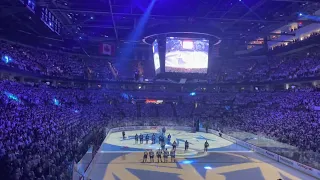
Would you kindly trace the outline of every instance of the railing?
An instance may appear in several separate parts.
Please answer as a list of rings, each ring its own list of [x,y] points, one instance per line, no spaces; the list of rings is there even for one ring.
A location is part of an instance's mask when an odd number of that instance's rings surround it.
[[[85,179],[85,173],[94,159],[94,158],[98,151],[103,141],[106,137],[109,132],[109,129],[107,128],[103,128],[96,131],[95,131],[87,136],[86,137],[85,136],[86,142],[90,142],[90,147],[86,149],[88,150],[86,152],[80,160],[73,165],[72,171],[72,179],[76,180]]]
[[[273,149],[272,150],[274,151],[269,150],[268,146],[261,147],[261,139],[266,137],[257,136],[257,135],[253,136],[249,136],[250,142],[251,143],[248,143],[248,139],[244,140],[241,140],[237,139],[242,137],[238,133],[235,139],[233,136],[235,132],[236,131],[230,131],[232,132],[222,133],[222,138],[223,138],[230,141],[235,143],[248,149],[263,155],[269,158],[286,165],[303,172],[307,174],[320,179],[320,170],[306,165],[304,163],[293,160],[293,158],[288,157],[284,156],[287,155],[282,152],[278,152]],[[209,132],[214,134],[219,135],[217,131],[213,130],[209,130]],[[203,129],[201,129],[201,131],[206,131]],[[248,134],[250,134],[246,132],[242,133]],[[317,163],[320,161],[314,161]],[[309,159],[309,163],[310,161],[312,159]],[[259,144],[260,142],[260,146],[259,148]]]
[[[302,151],[297,148],[297,147],[287,144],[279,142],[278,141],[265,136],[266,135],[258,135],[247,132],[242,131],[233,129],[228,130],[224,129],[224,133],[230,136],[235,137],[238,139],[256,146],[267,150],[298,162],[309,166],[318,169],[320,169],[320,154],[316,152],[306,151]]]

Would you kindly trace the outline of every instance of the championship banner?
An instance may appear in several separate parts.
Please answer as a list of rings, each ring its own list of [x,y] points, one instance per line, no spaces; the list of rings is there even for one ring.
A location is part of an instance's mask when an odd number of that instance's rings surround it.
[[[106,55],[113,56],[115,54],[115,50],[114,45],[105,43],[104,43],[100,45],[100,49],[99,50],[101,54]]]

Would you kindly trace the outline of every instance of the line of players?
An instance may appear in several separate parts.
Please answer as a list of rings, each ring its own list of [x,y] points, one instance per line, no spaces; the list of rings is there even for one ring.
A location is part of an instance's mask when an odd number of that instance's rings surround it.
[[[170,155],[171,159],[171,162],[176,162],[175,155],[176,148],[177,144],[175,141],[172,143],[172,147],[173,147],[170,152],[165,147],[165,140],[163,135],[160,135],[159,138],[159,143],[161,147],[161,149],[159,148],[156,153],[156,155],[158,162],[163,162],[167,163],[168,162],[168,158]],[[148,154],[151,162],[154,162],[154,153],[151,148],[151,150],[150,151],[146,150],[144,153],[143,158],[143,162],[147,162]],[[139,135],[139,137],[137,133],[135,136],[135,143],[136,145],[139,141],[140,139],[140,144],[144,144],[143,143],[144,138],[142,134]],[[151,139],[152,142],[150,143],[154,144],[156,143],[155,140],[156,137],[154,133],[153,132]],[[146,144],[148,144],[149,139],[149,135],[147,134],[145,137]],[[170,142],[171,138],[171,137],[170,133],[167,137],[168,142]],[[162,161],[162,157],[163,155],[163,159]]]
[[[135,143],[136,145],[139,141],[140,138],[140,144],[144,144],[143,143],[144,138],[142,134],[139,135],[139,137],[137,133],[135,136]],[[165,145],[165,141],[164,143],[165,140],[163,135],[160,135],[159,138],[159,145],[160,143],[162,147],[162,144]],[[156,137],[154,133],[153,133],[151,138],[152,142],[152,144],[155,144],[155,139]],[[149,134],[147,134],[145,138],[146,144],[148,144],[149,138],[150,140]],[[171,138],[171,137],[170,133],[167,137],[168,142],[170,142]],[[123,139],[125,139],[125,131],[123,131],[122,134]]]
[[[156,153],[156,156],[159,164],[159,162],[165,162],[166,163],[168,162],[168,158],[170,155],[171,159],[171,162],[176,162],[175,155],[175,150],[177,149],[173,148],[172,148],[170,152],[167,149],[167,148],[164,150],[162,150],[159,148]],[[143,158],[143,162],[147,162],[148,155],[149,155],[150,161],[150,162],[154,162],[154,153],[151,148],[151,150],[150,151],[146,150],[144,153]],[[163,161],[162,160],[161,156],[162,156],[163,153]]]
[[[165,144],[165,140],[163,135],[160,135],[159,138],[159,144],[161,144],[161,149],[164,150]],[[135,136],[135,144],[137,144],[140,138],[140,144],[143,144],[143,139],[144,139],[142,134],[139,135],[139,137],[137,133]],[[209,145],[209,144],[206,139],[206,141],[204,145],[204,152],[207,152]],[[185,150],[186,152],[189,148],[189,143],[186,139],[185,144]],[[155,135],[153,132],[151,139],[152,140],[152,144],[155,144]],[[148,144],[149,138],[149,134],[147,134],[145,138],[146,142],[146,144]],[[174,141],[172,145],[175,150],[176,145],[178,144]],[[171,137],[170,133],[167,138],[168,142],[170,142],[171,138]],[[123,139],[125,139],[125,131],[122,132]],[[165,130],[164,131],[165,133]]]
[[[159,143],[161,146],[161,150],[160,147],[156,153],[158,161],[159,162],[168,162],[168,156],[170,155],[171,157],[171,162],[176,162],[175,157],[175,153],[177,144],[175,140],[172,144],[172,148],[170,152],[165,148],[165,142],[164,137],[165,136],[161,135],[159,137]],[[144,153],[143,160],[143,162],[146,162],[149,154],[150,162],[154,162],[154,153],[151,148],[151,150],[150,151],[146,150]],[[139,141],[140,139],[140,144],[143,144],[143,135],[141,134],[140,133],[139,137],[137,133],[135,136],[135,143],[136,145]],[[204,152],[207,152],[209,145],[209,144],[206,139],[206,141],[204,145]],[[186,152],[189,148],[189,143],[186,139],[185,144],[185,150]],[[155,144],[155,135],[153,132],[151,139],[152,140],[152,144]],[[145,138],[146,144],[148,144],[149,139],[149,135],[147,134]],[[170,133],[167,138],[168,140],[169,143],[171,139],[171,137]],[[122,132],[123,138],[124,139],[125,137],[125,133],[124,131]],[[162,161],[161,155],[163,152],[163,157],[164,161]]]
[[[145,138],[144,137],[141,133],[138,137],[138,134],[136,134],[135,137],[135,143],[136,145],[139,141],[140,139],[140,144],[143,144],[143,140],[145,139],[147,145],[150,138],[148,133],[145,137]],[[162,144],[163,142],[165,145],[165,139],[163,135],[160,135],[159,138],[159,144],[163,145]],[[153,133],[151,137],[151,144],[155,144],[156,137],[154,133]],[[171,138],[171,137],[170,133],[167,137],[168,142],[170,142]]]
[[[163,162],[167,163],[168,162],[168,158],[169,156],[170,154],[171,159],[171,162],[176,162],[175,156],[176,146],[176,142],[174,141],[172,145],[172,149],[171,150],[169,155],[169,150],[168,152],[167,148],[164,149],[164,145],[162,146],[161,144],[161,149],[159,148],[156,153],[158,162],[159,163],[160,161]],[[150,162],[154,162],[154,153],[151,148],[151,150],[150,151],[146,150],[144,153],[143,158],[143,162],[147,162],[148,155],[149,155],[150,161]],[[204,143],[205,149],[204,147],[204,152],[207,152],[209,145],[209,144],[206,139],[205,145]],[[185,151],[187,151],[189,147],[188,143],[189,142],[185,141]],[[163,152],[163,157],[164,161],[162,161],[161,155]]]

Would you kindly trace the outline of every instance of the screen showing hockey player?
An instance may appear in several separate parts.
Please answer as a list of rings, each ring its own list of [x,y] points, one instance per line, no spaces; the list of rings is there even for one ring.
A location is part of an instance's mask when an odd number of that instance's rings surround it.
[[[193,73],[207,73],[208,65],[208,61],[209,41],[205,39],[195,39],[187,38],[171,37],[167,37],[166,42],[165,66],[165,72],[170,72]]]

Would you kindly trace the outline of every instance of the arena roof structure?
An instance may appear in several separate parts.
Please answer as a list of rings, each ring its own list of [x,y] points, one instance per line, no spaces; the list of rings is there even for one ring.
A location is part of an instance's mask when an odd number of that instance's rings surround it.
[[[173,0],[93,0],[89,1],[85,0],[5,0],[0,2],[1,12],[1,23],[1,29],[12,31],[12,29],[48,37],[66,39],[84,39],[97,42],[98,41],[127,42],[129,37],[133,30],[138,30],[142,32],[137,39],[128,41],[135,43],[141,43],[144,37],[159,33],[174,32],[193,32],[208,33],[220,38],[223,43],[241,46],[242,45],[248,45],[250,41],[269,35],[275,29],[292,22],[302,21],[306,24],[314,22],[317,20],[299,20],[299,13],[312,14],[320,8],[320,4],[318,0]],[[47,31],[35,24],[35,20],[26,14],[22,9],[24,7],[23,2],[27,7],[29,3],[34,3],[35,7],[35,13],[40,19],[41,13],[45,7],[56,19],[61,25],[61,31],[59,28],[59,33],[47,33]],[[149,14],[145,15],[148,7],[153,2],[154,4]],[[138,27],[142,21],[144,21],[142,27]]]

